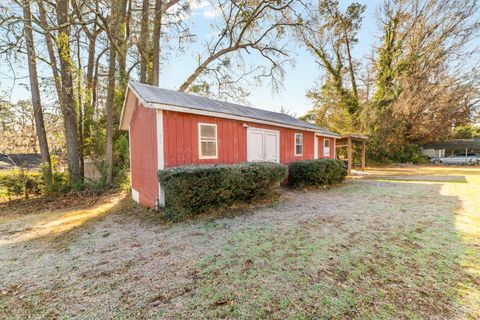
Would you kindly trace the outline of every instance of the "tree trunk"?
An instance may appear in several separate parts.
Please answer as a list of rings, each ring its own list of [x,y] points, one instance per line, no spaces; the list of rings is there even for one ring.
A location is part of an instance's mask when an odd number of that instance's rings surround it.
[[[27,55],[32,101],[36,132],[39,144],[42,162],[45,167],[44,176],[46,187],[50,186],[52,179],[52,170],[51,161],[48,144],[44,122],[43,114],[37,74],[36,55],[34,45],[31,16],[30,0],[23,0],[24,32],[27,50]]]
[[[127,42],[129,38],[130,34],[130,30],[131,6],[131,0],[121,0],[119,17],[118,19],[120,23],[119,30],[120,34],[117,39],[118,47],[121,51],[121,53],[117,55],[118,64],[119,84],[122,88],[126,87],[128,80],[126,62],[128,49]]]
[[[55,88],[57,93],[59,105],[63,108],[63,94],[62,90],[60,77],[53,45],[52,37],[51,33],[50,28],[47,21],[45,9],[42,1],[37,1],[37,2],[39,8],[39,12],[40,22],[41,26],[45,32],[45,37],[47,49],[51,66],[53,78],[54,78]]]
[[[76,104],[78,108],[78,137],[79,151],[80,167],[80,171],[81,179],[84,180],[84,153],[85,149],[84,142],[83,124],[84,120],[84,112],[83,105],[84,101],[82,83],[82,77],[81,79],[82,74],[81,53],[80,39],[78,36],[77,41],[77,70],[78,70],[76,79],[77,85],[77,99]]]
[[[87,63],[86,84],[85,97],[84,101],[83,126],[83,141],[91,141],[92,135],[92,130],[94,111],[93,103],[94,79],[96,44],[97,34],[94,30],[90,35],[88,41],[88,58]],[[87,144],[84,148],[86,154],[90,154],[90,145]]]
[[[352,88],[353,94],[356,100],[358,100],[358,95],[354,69],[353,64],[353,60],[351,55],[350,44],[346,31],[344,36],[346,45],[348,62],[349,64],[349,69],[351,81]]]
[[[108,185],[112,185],[113,149],[113,122],[114,112],[116,75],[116,47],[111,43],[109,50],[109,60],[108,85],[106,107],[106,136],[105,159],[107,167],[107,181]],[[110,27],[111,37],[112,41],[116,41],[118,24],[118,10],[116,0],[111,0],[111,10],[112,10]]]
[[[72,68],[71,61],[70,38],[69,15],[69,0],[58,0],[56,4],[57,22],[59,27],[57,42],[60,64],[60,75],[62,86],[63,97],[64,99],[62,109],[64,119],[67,153],[68,166],[72,182],[81,181],[79,159],[78,141],[77,128],[77,117],[75,107],[75,101],[73,91]]]
[[[139,51],[140,57],[140,83],[147,83],[147,76],[149,60],[148,56],[149,56],[148,42],[149,36],[149,0],[143,0],[142,7],[142,17],[140,35]]]
[[[151,84],[157,86],[159,85],[160,60],[160,49],[161,31],[162,19],[163,15],[162,0],[156,0],[155,9],[154,27],[153,34],[153,44],[152,57],[153,55],[152,67]]]

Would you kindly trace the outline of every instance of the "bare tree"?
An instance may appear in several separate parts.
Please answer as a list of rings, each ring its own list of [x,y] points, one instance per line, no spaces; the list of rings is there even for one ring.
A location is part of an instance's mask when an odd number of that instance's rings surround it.
[[[47,187],[51,184],[52,176],[52,168],[47,138],[44,121],[38,79],[36,57],[32,27],[32,23],[31,4],[29,0],[23,0],[24,35],[25,35],[26,48],[28,64],[30,84],[30,88],[32,99],[33,112],[34,114],[36,132],[43,164],[45,167],[45,183]]]
[[[139,57],[140,63],[140,82],[147,83],[148,61],[150,61],[149,52],[150,52],[149,47],[149,40],[148,42],[150,32],[149,29],[149,0],[142,0],[141,17],[141,23],[140,38],[138,46]]]
[[[452,127],[471,122],[479,106],[478,96],[480,92],[479,56],[480,24],[476,14],[480,8],[478,1],[457,0],[451,1],[443,0],[421,1],[394,1],[387,0],[381,8],[379,20],[383,35],[376,63],[376,87],[370,111],[374,116],[371,125],[372,134],[383,150],[393,150],[404,146],[419,144],[448,137],[453,134]]]
[[[358,93],[355,71],[355,65],[351,53],[352,46],[357,42],[357,33],[361,26],[362,16],[367,6],[357,3],[353,3],[348,6],[345,12],[341,12],[338,1],[334,0],[320,0],[317,6],[312,6],[308,3],[305,7],[306,16],[302,25],[297,28],[298,34],[301,40],[317,60],[317,62],[326,73],[327,85],[332,86],[335,91],[328,91],[338,95],[337,102],[351,114],[357,112],[359,108]],[[350,80],[350,86],[345,84],[345,74],[348,72]]]
[[[299,24],[293,17],[293,11],[297,1],[293,0],[274,2],[266,0],[256,1],[219,1],[212,1],[212,6],[220,12],[219,22],[213,25],[216,37],[206,43],[206,54],[198,56],[198,65],[180,86],[179,91],[188,91],[209,93],[211,85],[216,85],[220,95],[228,95],[241,89],[240,84],[248,76],[253,76],[258,80],[269,78],[274,89],[278,89],[283,79],[284,71],[283,67],[286,62],[291,62],[292,60],[287,49],[287,44],[284,40],[288,28]],[[247,68],[242,58],[242,53],[251,55],[256,54],[258,59],[253,68]],[[267,65],[261,63],[262,59]]]
[[[42,159],[42,161],[46,167],[45,170],[45,183],[48,187],[52,181],[52,163],[50,159],[50,152],[48,148],[47,134],[45,130],[45,124],[43,120],[43,115],[42,102],[40,96],[40,90],[38,85],[37,64],[37,60],[35,52],[35,43],[33,38],[32,23],[32,15],[29,0],[23,0],[23,18],[25,39],[27,50],[28,70],[29,70],[28,74],[30,79],[30,91],[32,95],[32,100],[33,112],[35,119],[35,128],[37,133],[38,143],[40,147],[40,152]]]

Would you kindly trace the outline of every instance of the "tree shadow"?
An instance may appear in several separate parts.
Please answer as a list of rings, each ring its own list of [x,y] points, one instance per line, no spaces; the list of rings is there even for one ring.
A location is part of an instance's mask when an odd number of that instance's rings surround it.
[[[0,246],[20,244],[45,238],[52,240],[68,235],[71,231],[80,229],[98,221],[114,213],[120,213],[124,210],[132,206],[131,201],[125,193],[119,193],[104,197],[100,197],[101,201],[93,201],[93,204],[87,205],[81,203],[77,204],[77,208],[73,209],[69,205],[67,209],[56,209],[52,211],[47,210],[42,212],[19,215],[15,214],[1,217],[0,223]],[[34,206],[31,210],[37,209]]]
[[[387,191],[391,185],[398,192],[394,195],[384,194],[385,209],[394,210],[398,203],[392,204],[392,199],[404,198],[399,212],[403,226],[396,231],[392,227],[394,216],[383,217],[389,221],[373,221],[370,227],[373,233],[377,229],[386,231],[380,233],[377,244],[372,251],[365,252],[351,264],[369,271],[362,275],[367,279],[371,279],[372,274],[381,276],[374,281],[381,284],[376,284],[375,291],[380,290],[382,304],[375,307],[381,314],[394,315],[403,317],[480,318],[480,240],[480,203],[476,193],[480,186],[480,180],[472,182],[468,177],[455,175],[425,176],[417,175],[407,177],[403,176],[380,176],[366,178],[384,186]],[[348,272],[348,267],[340,267],[341,272]],[[337,268],[333,273],[340,273]],[[360,276],[357,281],[364,281]],[[367,302],[375,304],[374,300]]]

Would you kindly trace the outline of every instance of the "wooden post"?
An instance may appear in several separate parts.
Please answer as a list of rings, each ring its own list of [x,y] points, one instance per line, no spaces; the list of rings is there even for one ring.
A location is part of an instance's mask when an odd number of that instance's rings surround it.
[[[348,151],[347,149],[348,157],[348,161],[347,172],[350,177],[351,174],[352,164],[353,160],[352,153],[352,142],[351,137],[348,137]]]
[[[361,170],[363,171],[365,170],[366,162],[366,141],[363,141],[362,144],[362,151],[361,166]]]

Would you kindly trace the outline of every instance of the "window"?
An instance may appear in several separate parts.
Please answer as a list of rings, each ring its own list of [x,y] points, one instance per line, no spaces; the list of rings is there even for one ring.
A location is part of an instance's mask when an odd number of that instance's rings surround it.
[[[303,155],[303,134],[299,133],[295,133],[295,156],[299,156]]]
[[[324,140],[324,156],[330,156],[330,139],[326,138]]]
[[[217,133],[217,124],[207,124],[199,123],[198,127],[199,129],[199,159],[218,159]]]

